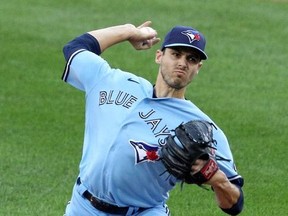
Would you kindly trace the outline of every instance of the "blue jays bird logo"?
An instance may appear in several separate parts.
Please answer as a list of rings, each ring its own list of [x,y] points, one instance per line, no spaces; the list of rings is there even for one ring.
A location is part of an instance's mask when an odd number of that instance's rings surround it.
[[[157,146],[153,146],[149,144],[142,141],[137,141],[129,140],[129,142],[132,146],[134,148],[135,156],[135,164],[136,164],[147,161],[150,162],[154,162],[159,159],[158,151],[159,147]]]
[[[186,36],[188,37],[190,43],[191,43],[196,40],[196,41],[200,41],[201,37],[199,33],[197,31],[189,30],[185,30],[187,31],[182,31],[181,33]]]

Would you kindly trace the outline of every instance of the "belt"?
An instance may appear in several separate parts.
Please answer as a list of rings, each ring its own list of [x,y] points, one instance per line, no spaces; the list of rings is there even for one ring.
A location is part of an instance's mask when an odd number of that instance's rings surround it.
[[[121,207],[111,204],[105,202],[92,195],[87,189],[82,195],[88,200],[89,200],[92,205],[92,206],[101,211],[112,214],[119,214],[126,215],[129,209],[129,207]],[[81,185],[81,180],[79,176],[77,179],[77,185]]]

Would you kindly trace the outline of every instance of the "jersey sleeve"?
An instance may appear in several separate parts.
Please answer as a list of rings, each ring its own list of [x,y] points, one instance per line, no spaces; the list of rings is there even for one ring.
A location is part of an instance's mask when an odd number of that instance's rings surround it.
[[[99,83],[104,76],[106,76],[113,71],[109,65],[104,59],[97,55],[89,51],[82,49],[72,54],[67,62],[62,78],[62,80],[68,83],[74,87],[82,91],[89,92],[93,87]]]
[[[221,129],[217,127],[217,129],[213,131],[214,135],[214,139],[216,140],[216,149],[215,156],[219,167],[226,175],[230,181],[232,181],[236,179],[242,178],[238,173],[237,169],[236,168],[232,153],[228,142],[227,138]]]

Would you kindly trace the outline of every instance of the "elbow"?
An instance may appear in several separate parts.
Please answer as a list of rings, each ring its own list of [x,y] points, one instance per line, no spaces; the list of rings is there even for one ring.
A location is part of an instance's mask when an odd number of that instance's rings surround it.
[[[71,51],[70,53],[71,48],[70,48],[69,44],[67,44],[63,47],[62,51],[64,55],[66,61],[68,61],[71,55]]]
[[[240,194],[240,195],[237,201],[231,208],[227,209],[220,208],[223,209],[221,210],[228,214],[231,215],[235,216],[236,215],[240,214],[242,212],[244,205],[244,197],[242,189],[239,186]]]
[[[87,33],[84,34],[79,36],[68,43],[63,47],[63,53],[66,60],[67,62],[73,54],[74,53],[80,50],[87,50],[99,55],[101,54],[101,49],[99,44],[96,38],[95,38],[91,35]]]

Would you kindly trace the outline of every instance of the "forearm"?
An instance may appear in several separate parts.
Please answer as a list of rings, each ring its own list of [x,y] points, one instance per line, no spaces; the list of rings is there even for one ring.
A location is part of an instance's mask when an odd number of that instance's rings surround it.
[[[218,183],[212,186],[215,193],[215,195],[217,202],[219,206],[220,207],[225,209],[230,208],[236,203],[240,195],[240,193],[239,188],[228,181],[228,179],[226,180]]]
[[[136,28],[134,25],[130,24],[126,24],[122,25],[114,26],[111,27],[100,29],[87,32],[94,37],[98,42],[100,46],[102,52],[108,48],[113,45],[127,40],[135,34],[135,30]]]
[[[209,183],[212,187],[215,193],[215,197],[218,205],[224,212],[229,213],[233,212],[233,216],[238,214],[242,211],[243,205],[243,195],[241,189],[237,186],[231,183],[223,172],[219,170],[213,177],[209,182],[211,183]]]
[[[98,55],[99,55],[107,48],[115,44],[128,39],[131,34],[133,34],[133,25],[127,24],[125,25],[111,27],[103,29],[95,30],[86,33],[77,37],[68,43],[64,46],[63,51],[66,61],[68,61],[73,53],[77,52],[78,50],[82,50],[82,49],[90,51]]]

